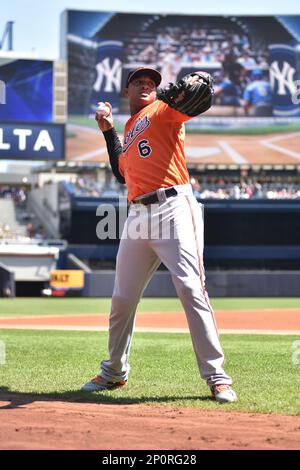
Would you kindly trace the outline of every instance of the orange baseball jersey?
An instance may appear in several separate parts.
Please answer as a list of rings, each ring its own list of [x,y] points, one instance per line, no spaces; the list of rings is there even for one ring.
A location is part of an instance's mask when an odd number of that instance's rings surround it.
[[[190,117],[175,110],[160,100],[156,100],[131,117],[126,124],[124,133],[123,152],[119,159],[119,171],[124,177],[127,185],[129,202],[139,196],[162,188],[189,183],[189,176],[186,165],[184,151],[184,145],[185,131],[184,124]]]

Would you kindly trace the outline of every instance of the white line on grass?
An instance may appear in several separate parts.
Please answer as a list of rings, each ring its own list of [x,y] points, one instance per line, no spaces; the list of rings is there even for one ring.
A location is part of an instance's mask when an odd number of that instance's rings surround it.
[[[94,331],[92,332],[108,331],[108,327],[86,326],[71,326],[49,325],[1,325],[0,329],[33,330],[46,330],[69,331]],[[252,329],[219,329],[219,334],[245,334],[268,335],[300,335],[300,330],[274,330]],[[136,327],[135,330],[137,332],[156,333],[189,333],[189,328],[156,328]]]

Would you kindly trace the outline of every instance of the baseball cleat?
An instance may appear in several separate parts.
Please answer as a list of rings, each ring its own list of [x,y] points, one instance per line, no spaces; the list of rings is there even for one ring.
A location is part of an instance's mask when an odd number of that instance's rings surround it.
[[[114,389],[123,387],[127,385],[128,381],[124,380],[116,382],[110,382],[105,379],[99,375],[98,375],[89,382],[88,382],[80,389],[83,391],[90,392],[94,392],[108,390],[112,390]]]
[[[229,403],[233,402],[237,400],[237,396],[236,394],[229,385],[225,384],[218,384],[211,387],[211,389],[212,395],[215,400],[221,403]]]

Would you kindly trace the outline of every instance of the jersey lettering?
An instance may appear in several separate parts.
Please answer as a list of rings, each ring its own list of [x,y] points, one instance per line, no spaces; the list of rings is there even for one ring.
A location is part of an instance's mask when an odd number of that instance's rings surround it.
[[[138,137],[140,135],[150,126],[150,121],[146,115],[143,119],[138,119],[132,129],[130,129],[126,136],[125,135],[124,142],[123,153],[125,153],[128,149]]]

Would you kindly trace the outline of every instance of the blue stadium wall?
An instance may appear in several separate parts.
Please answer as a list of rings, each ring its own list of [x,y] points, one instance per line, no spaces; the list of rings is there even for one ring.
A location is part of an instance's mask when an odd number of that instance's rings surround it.
[[[205,246],[204,259],[207,277],[207,290],[211,296],[299,296],[300,278],[300,201],[295,200],[283,201],[253,201],[210,201],[204,201],[205,211]],[[100,204],[118,201],[81,197],[75,197],[72,201],[72,208],[67,237],[69,242],[69,251],[84,260],[92,260],[109,265],[113,268],[117,252],[119,240],[97,240],[96,227],[101,217],[96,217],[96,209]],[[86,275],[86,285],[83,295],[92,296],[111,296],[115,270],[101,270]],[[176,296],[168,271],[162,265],[145,292],[145,296]]]

